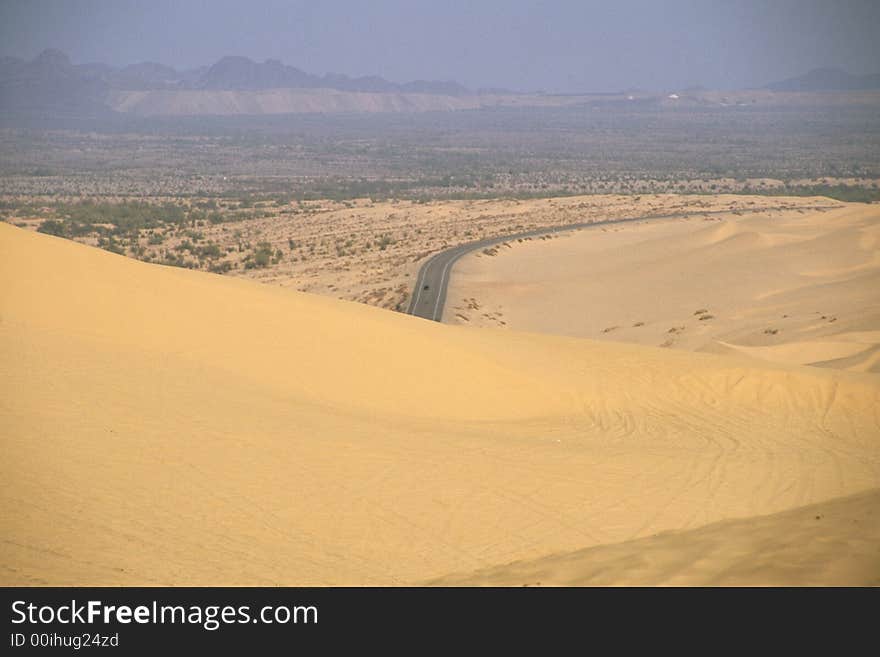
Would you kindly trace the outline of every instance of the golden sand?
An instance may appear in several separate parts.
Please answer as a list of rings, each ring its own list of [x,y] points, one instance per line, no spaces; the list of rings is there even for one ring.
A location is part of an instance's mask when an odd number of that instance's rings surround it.
[[[873,374],[757,361],[739,354],[720,355],[519,332],[451,327],[373,308],[209,274],[142,263],[89,247],[0,224],[0,423],[2,427],[0,583],[65,585],[408,584],[651,537],[662,532],[687,532],[715,523],[774,514],[880,488],[880,384]],[[709,552],[691,582],[709,581],[730,564],[729,552]],[[877,561],[852,565],[859,572],[837,581],[876,582]],[[851,530],[834,533],[842,555],[864,535],[855,522]],[[788,549],[804,555],[824,547],[794,535]],[[788,568],[787,551],[763,570],[766,575]],[[661,570],[682,566],[656,561],[656,581],[666,581]],[[580,581],[575,572],[554,582]]]
[[[685,218],[587,229],[552,240],[534,240],[498,250],[494,258],[480,252],[464,258],[455,266],[443,320],[452,323],[496,327],[718,353],[735,353],[768,361],[880,373],[880,205],[849,204],[827,212],[731,215],[718,219]]]

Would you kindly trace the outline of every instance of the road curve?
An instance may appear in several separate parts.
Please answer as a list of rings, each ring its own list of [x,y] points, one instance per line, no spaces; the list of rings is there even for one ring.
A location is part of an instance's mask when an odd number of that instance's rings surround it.
[[[434,254],[420,268],[407,310],[408,314],[440,322],[446,297],[448,282],[454,263],[463,256],[472,251],[509,241],[529,237],[533,237],[596,226],[636,221],[647,219],[672,218],[680,214],[657,216],[628,218],[548,227],[524,232],[493,237],[462,244]]]
[[[729,210],[706,212],[702,211],[642,216],[547,227],[519,233],[492,237],[459,245],[434,254],[420,268],[407,310],[408,314],[434,321],[441,321],[448,283],[452,268],[456,261],[471,251],[522,238],[538,236],[605,225],[649,220],[664,219],[701,215],[727,214]]]

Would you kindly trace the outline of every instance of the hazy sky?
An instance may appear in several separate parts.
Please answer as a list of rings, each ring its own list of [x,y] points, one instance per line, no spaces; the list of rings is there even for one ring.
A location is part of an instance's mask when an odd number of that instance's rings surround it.
[[[817,67],[836,66],[859,74],[880,72],[880,0],[555,0],[348,0],[0,0],[0,54],[30,58],[51,46],[67,52],[75,63],[98,61],[120,65],[149,60],[184,68],[212,63],[225,54],[244,55],[260,61],[273,57],[312,73],[338,72],[353,75],[377,74],[397,82],[419,79],[454,79],[474,88],[496,86],[520,90],[573,91],[608,91],[634,87],[653,90],[672,89],[698,84],[719,89],[758,86]]]

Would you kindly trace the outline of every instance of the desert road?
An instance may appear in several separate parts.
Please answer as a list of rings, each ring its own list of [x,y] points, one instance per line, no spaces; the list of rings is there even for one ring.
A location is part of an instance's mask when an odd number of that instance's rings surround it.
[[[434,254],[420,268],[407,311],[408,314],[439,322],[442,317],[448,283],[452,268],[457,260],[474,250],[520,239],[538,237],[545,235],[594,227],[642,221],[712,215],[727,214],[727,210],[705,212],[701,211],[634,217],[554,226],[519,233],[493,237],[456,246]]]
[[[514,240],[539,236],[597,226],[653,219],[672,218],[685,215],[686,213],[657,216],[647,216],[556,226],[519,233],[493,237],[456,246],[437,253],[428,259],[420,268],[407,311],[408,314],[435,321],[441,321],[451,269],[457,260],[471,251]]]

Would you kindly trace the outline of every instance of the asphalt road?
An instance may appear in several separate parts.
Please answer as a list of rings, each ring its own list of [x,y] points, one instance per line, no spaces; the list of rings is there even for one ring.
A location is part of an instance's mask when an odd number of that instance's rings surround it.
[[[459,245],[437,253],[428,259],[420,268],[407,311],[408,314],[435,321],[441,321],[451,270],[457,260],[471,251],[519,239],[613,224],[658,219],[666,219],[696,215],[726,214],[727,210],[707,212],[697,211],[658,215],[653,215],[548,227],[531,231],[488,238]]]

